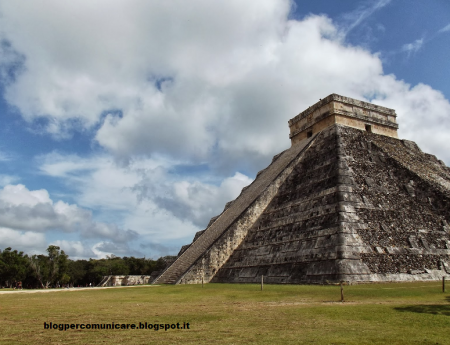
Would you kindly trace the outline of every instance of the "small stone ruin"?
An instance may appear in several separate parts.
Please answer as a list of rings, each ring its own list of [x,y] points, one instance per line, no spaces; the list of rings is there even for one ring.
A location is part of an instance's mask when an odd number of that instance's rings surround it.
[[[104,276],[101,282],[97,285],[98,287],[113,286],[125,286],[140,285],[147,284],[151,282],[151,276],[147,275],[111,275],[107,276]]]

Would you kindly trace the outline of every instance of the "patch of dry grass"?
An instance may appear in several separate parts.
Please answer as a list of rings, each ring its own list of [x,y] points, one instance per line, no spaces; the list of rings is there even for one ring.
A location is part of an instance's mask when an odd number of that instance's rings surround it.
[[[336,286],[309,286],[265,285],[263,292],[258,285],[218,284],[192,285],[135,287],[48,293],[17,293],[0,295],[0,344],[188,344],[407,344],[449,344],[450,296],[441,292],[439,282],[425,283],[383,284],[345,286],[346,303],[340,303],[340,289]],[[44,329],[44,322],[56,324],[98,323],[153,324],[168,324],[189,322],[190,329],[159,331],[141,329],[109,330],[70,330],[64,331]]]

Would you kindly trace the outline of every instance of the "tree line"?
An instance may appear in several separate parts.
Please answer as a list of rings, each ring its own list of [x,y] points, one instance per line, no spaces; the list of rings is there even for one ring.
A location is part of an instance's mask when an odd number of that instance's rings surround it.
[[[13,250],[9,247],[0,252],[0,287],[44,288],[68,286],[82,286],[97,285],[102,280],[103,276],[112,275],[150,275],[152,272],[161,270],[165,268],[168,261],[173,257],[162,257],[157,260],[143,258],[107,256],[105,259],[71,260],[67,254],[57,246],[51,245],[47,248],[47,255],[36,255],[28,256],[21,251]]]

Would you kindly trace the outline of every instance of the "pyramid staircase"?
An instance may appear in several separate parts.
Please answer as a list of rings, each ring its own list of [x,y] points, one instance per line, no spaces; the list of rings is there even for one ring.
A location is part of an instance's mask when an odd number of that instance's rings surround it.
[[[210,248],[213,244],[244,212],[260,195],[262,190],[267,189],[279,175],[303,152],[308,148],[316,136],[314,136],[300,144],[296,145],[276,156],[270,165],[265,169],[259,172],[255,180],[249,186],[245,187],[237,199],[233,201],[215,221],[179,256],[159,277],[154,280],[153,284],[174,284],[179,283],[184,273],[199,259],[202,254]],[[259,214],[264,210],[259,209]],[[257,215],[253,217],[257,219]]]

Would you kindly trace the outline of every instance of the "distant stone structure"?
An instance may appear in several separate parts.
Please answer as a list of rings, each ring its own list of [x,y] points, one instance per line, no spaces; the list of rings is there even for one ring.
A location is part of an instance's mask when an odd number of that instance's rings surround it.
[[[289,121],[291,148],[275,156],[267,168],[259,172],[253,183],[244,188],[236,200],[229,202],[219,216],[212,218],[206,229],[197,233],[192,244],[183,246],[177,258],[154,282],[167,284],[214,282],[258,283],[263,275],[266,283],[303,283],[401,281],[437,279],[450,272],[450,169],[433,155],[423,153],[414,142],[397,139],[397,124],[394,110],[332,94]]]
[[[97,286],[101,287],[106,286],[123,286],[138,285],[147,284],[151,282],[152,281],[149,275],[112,275],[108,276],[104,276],[102,280]]]

